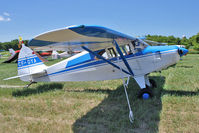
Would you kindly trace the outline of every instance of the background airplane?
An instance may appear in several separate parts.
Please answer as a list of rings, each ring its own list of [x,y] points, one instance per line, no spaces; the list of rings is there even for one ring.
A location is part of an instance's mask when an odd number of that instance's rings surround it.
[[[11,47],[9,50],[9,51],[11,55],[7,60],[2,63],[10,63],[14,61],[17,61],[20,50],[18,50],[14,51]]]

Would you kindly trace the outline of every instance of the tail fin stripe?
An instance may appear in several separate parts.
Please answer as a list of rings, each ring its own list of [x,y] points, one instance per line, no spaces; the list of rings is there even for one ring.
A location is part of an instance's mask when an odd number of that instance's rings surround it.
[[[18,70],[28,68],[37,66],[43,64],[43,62],[39,63],[31,65],[20,67],[18,67]]]
[[[37,57],[33,58],[31,58],[18,61],[18,66],[19,68],[22,67],[31,65],[40,63],[44,63]]]
[[[18,60],[24,60],[25,59],[37,57],[36,55],[34,55],[30,56],[21,58],[18,58]]]

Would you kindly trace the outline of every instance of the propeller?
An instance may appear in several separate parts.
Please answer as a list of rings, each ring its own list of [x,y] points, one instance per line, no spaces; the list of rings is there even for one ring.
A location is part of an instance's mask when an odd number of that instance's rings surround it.
[[[180,56],[185,56],[188,52],[189,51],[185,48],[178,48],[178,52]]]

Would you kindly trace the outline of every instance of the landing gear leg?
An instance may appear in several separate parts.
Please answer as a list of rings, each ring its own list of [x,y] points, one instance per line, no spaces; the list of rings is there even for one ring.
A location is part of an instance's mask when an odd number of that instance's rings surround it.
[[[148,77],[146,76],[148,75],[143,75],[145,76],[136,77],[135,79],[140,87],[141,89],[138,94],[138,98],[149,99],[151,97],[153,97],[153,93],[151,89],[153,85],[152,83],[153,81],[151,83]]]
[[[149,81],[151,85],[150,87],[155,88],[157,87],[156,81],[152,79],[149,79]]]
[[[146,74],[144,77],[145,78],[145,82],[146,86],[150,87],[151,88],[156,88],[157,86],[156,82],[154,81],[156,80],[151,79],[150,80]]]

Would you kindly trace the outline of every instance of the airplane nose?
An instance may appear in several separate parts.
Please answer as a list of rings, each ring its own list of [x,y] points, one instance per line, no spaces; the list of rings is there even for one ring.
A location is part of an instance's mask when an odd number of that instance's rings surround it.
[[[189,51],[185,48],[179,48],[178,52],[180,56],[183,56],[187,54],[188,52]]]

